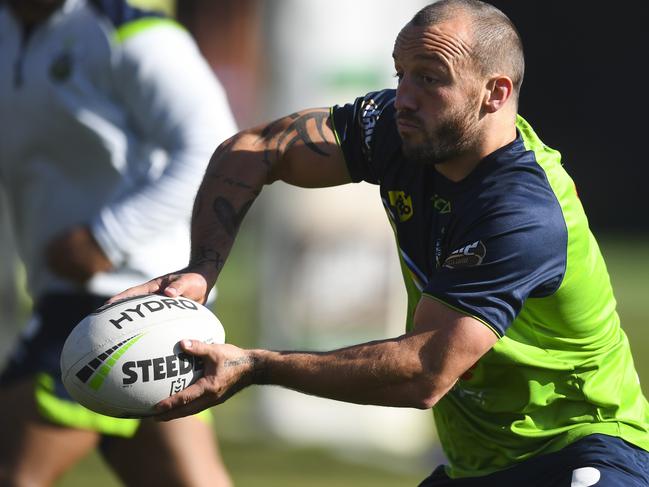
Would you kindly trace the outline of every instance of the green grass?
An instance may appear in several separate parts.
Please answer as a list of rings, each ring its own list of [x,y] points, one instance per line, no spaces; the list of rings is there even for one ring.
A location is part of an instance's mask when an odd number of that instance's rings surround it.
[[[324,449],[291,446],[269,437],[254,419],[255,390],[247,390],[216,409],[216,426],[219,432],[222,453],[237,487],[243,487],[343,486],[372,487],[416,485],[434,466],[414,460],[405,464],[402,458],[382,458],[370,463],[355,461]],[[649,394],[649,313],[644,303],[649,297],[649,239],[631,239],[616,237],[606,237],[600,239],[618,301],[623,326],[630,339],[639,373],[645,392]],[[255,263],[250,257],[254,252],[254,238],[239,241],[223,274],[216,312],[223,322],[237,325],[228,327],[228,341],[244,346],[251,346],[255,344],[257,314],[254,306],[256,288]],[[114,487],[119,485],[97,455],[92,454],[59,482],[58,487]]]
[[[396,473],[385,468],[346,461],[336,457],[332,452],[317,448],[299,448],[260,440],[256,441],[240,441],[222,438],[220,445],[225,462],[237,487],[283,487],[298,486],[321,487],[353,486],[358,487],[387,487],[415,485],[428,474],[425,469],[418,469],[408,475]],[[92,453],[57,483],[58,487],[117,487],[121,484],[96,452]]]
[[[619,237],[606,237],[599,240],[606,261],[618,304],[618,310],[623,328],[628,335],[637,369],[639,374],[645,395],[649,396],[649,249],[649,239],[645,238]]]

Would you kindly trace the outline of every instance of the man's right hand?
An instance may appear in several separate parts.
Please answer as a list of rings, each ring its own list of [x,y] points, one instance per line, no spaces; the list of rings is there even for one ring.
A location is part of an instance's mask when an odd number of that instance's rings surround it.
[[[160,294],[171,297],[177,297],[181,296],[186,297],[200,303],[205,303],[212,286],[208,284],[207,279],[200,273],[190,271],[186,269],[162,276],[151,280],[143,284],[132,287],[112,297],[108,302],[110,303],[133,296],[148,294]]]

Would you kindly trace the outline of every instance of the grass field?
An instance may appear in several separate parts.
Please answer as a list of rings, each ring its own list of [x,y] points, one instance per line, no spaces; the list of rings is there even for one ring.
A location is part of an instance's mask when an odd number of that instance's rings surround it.
[[[216,409],[216,419],[223,455],[237,487],[343,486],[372,487],[415,485],[433,467],[420,459],[405,463],[401,458],[383,458],[370,462],[351,459],[323,449],[290,446],[269,438],[251,418],[255,394],[250,389]],[[600,238],[615,289],[623,325],[629,336],[644,390],[649,394],[649,328],[647,324],[649,313],[644,306],[649,293],[649,239]],[[247,258],[251,249],[244,244],[234,253],[221,279],[219,315],[225,323],[237,323],[238,327],[230,332],[230,341],[245,346],[254,344],[255,336],[255,309],[250,305],[254,280],[253,263]],[[108,487],[120,485],[94,453],[57,483],[59,487]]]
[[[378,466],[373,466],[341,460],[328,451],[315,448],[295,448],[263,442],[242,442],[225,439],[221,441],[224,459],[229,468],[236,486],[288,487],[292,486],[325,487],[393,487],[403,485],[416,485],[426,475],[423,469],[415,471],[409,475],[400,474]],[[63,487],[117,487],[121,485],[111,472],[107,469],[98,454],[92,454],[73,471],[67,474],[57,485]]]

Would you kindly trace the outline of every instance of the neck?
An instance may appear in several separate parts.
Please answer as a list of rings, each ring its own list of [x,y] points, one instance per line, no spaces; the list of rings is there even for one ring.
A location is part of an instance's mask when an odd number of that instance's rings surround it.
[[[486,126],[482,136],[474,148],[459,156],[436,165],[434,169],[452,182],[459,182],[468,176],[479,164],[485,157],[515,140],[516,136],[515,117],[515,116],[493,122]]]

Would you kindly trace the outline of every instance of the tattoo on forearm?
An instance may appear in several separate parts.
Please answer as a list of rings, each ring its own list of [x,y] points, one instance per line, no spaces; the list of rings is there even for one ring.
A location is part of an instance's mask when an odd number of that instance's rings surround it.
[[[235,359],[224,361],[222,367],[225,368],[230,368],[242,366],[252,366],[252,369],[245,384],[243,384],[244,387],[252,383],[261,385],[269,383],[269,376],[267,368],[262,365],[262,362],[255,357],[245,356]]]
[[[207,264],[211,265],[217,270],[221,270],[225,262],[225,260],[217,250],[202,245],[192,250],[192,254],[190,260],[190,266],[199,266]]]
[[[231,360],[225,360],[223,364],[223,368],[235,367],[243,365],[255,365],[255,360],[251,357],[249,357],[245,356],[247,357],[242,357],[237,359]]]
[[[196,196],[193,207],[191,219],[194,220],[198,217],[202,210],[203,204],[203,200],[199,192]]]
[[[217,218],[229,236],[233,237],[238,229],[243,218],[254,201],[254,197],[246,202],[237,212],[231,202],[223,197],[217,197],[214,201],[212,207]]]

